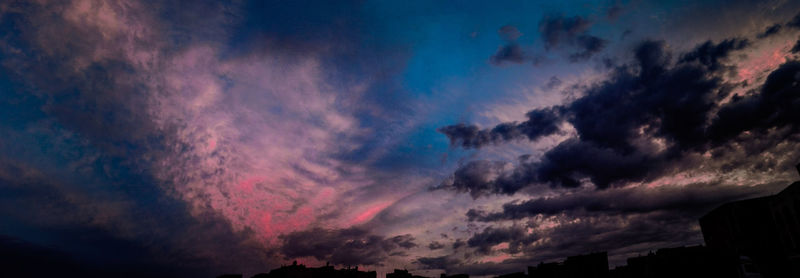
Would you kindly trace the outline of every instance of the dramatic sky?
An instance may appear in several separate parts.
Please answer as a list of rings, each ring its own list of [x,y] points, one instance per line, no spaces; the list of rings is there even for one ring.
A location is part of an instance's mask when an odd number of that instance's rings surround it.
[[[432,277],[442,272],[484,275],[523,271],[525,266],[595,251],[608,251],[611,266],[649,250],[703,243],[697,218],[720,203],[776,193],[798,177],[793,166],[800,161],[800,1],[178,1],[0,0],[0,251],[6,256],[46,261],[76,271],[207,278],[227,271],[251,275],[288,263],[356,265],[382,274],[396,267]]]

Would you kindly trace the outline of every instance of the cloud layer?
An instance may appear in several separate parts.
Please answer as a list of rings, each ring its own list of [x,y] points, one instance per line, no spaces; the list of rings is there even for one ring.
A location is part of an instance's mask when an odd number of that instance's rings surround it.
[[[537,183],[544,183],[556,186],[577,187],[586,179],[599,188],[635,182],[648,182],[686,162],[691,153],[700,155],[735,141],[742,133],[766,134],[772,129],[786,129],[788,134],[794,134],[797,127],[791,119],[795,118],[797,62],[787,62],[768,75],[764,83],[757,91],[744,96],[732,92],[735,85],[725,81],[726,70],[736,70],[725,67],[720,63],[732,52],[747,47],[747,40],[731,39],[717,43],[707,42],[686,53],[680,55],[676,62],[672,62],[672,55],[663,42],[651,41],[641,42],[634,50],[635,64],[613,69],[609,79],[586,90],[581,97],[566,105],[532,110],[527,115],[529,119],[521,123],[502,123],[489,130],[481,130],[477,126],[461,124],[443,127],[438,130],[448,136],[452,143],[467,148],[477,148],[487,145],[522,139],[535,140],[557,132],[560,122],[567,122],[577,131],[577,137],[562,142],[548,151],[538,160],[523,159],[513,170],[499,171],[497,163],[481,162],[470,162],[457,171],[442,187],[453,187],[473,193],[513,193],[526,186]],[[775,144],[788,138],[775,138]]]
[[[20,250],[35,260],[49,260],[76,273],[99,277],[122,275],[193,277],[210,273],[262,272],[294,260],[311,265],[359,265],[382,273],[401,266],[425,276],[462,272],[480,276],[521,271],[527,265],[591,251],[610,251],[612,263],[648,249],[701,242],[695,218],[719,203],[773,193],[791,180],[798,153],[800,16],[791,2],[770,10],[742,10],[735,4],[709,17],[728,26],[712,27],[691,14],[698,8],[674,9],[656,3],[628,4],[567,3],[571,10],[539,5],[449,5],[425,1],[399,4],[383,1],[360,1],[343,3],[238,1],[229,3],[174,1],[13,1],[0,3],[0,195],[1,249]],[[730,15],[750,15],[749,20],[728,20]]]

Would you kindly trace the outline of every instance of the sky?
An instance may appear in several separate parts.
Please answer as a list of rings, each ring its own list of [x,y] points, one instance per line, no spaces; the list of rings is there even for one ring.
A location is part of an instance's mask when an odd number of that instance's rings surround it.
[[[703,243],[697,219],[712,208],[729,201],[774,194],[798,178],[794,167],[800,156],[800,1],[223,1],[180,1],[10,0],[0,4],[0,251],[46,260],[71,271],[133,277],[210,277],[223,273],[256,274],[295,261],[308,265],[357,266],[383,274],[397,268],[432,277],[444,272],[483,276],[522,271],[528,266],[597,251],[607,251],[611,267],[650,250]]]

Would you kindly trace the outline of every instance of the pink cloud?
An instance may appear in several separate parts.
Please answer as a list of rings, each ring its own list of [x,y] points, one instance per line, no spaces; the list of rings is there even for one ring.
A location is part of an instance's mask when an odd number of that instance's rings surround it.
[[[163,44],[168,40],[148,3],[133,1],[116,2],[78,0],[63,3],[63,8],[54,13],[87,34],[97,34],[98,41],[84,52],[74,53],[71,63],[76,71],[83,71],[93,63],[114,59],[126,61],[137,73],[137,80],[114,80],[119,84],[134,84],[142,87],[147,100],[145,107],[130,107],[142,111],[167,138],[167,151],[149,154],[158,179],[162,180],[165,192],[188,203],[197,218],[210,212],[224,216],[236,231],[252,230],[265,246],[273,247],[279,244],[279,235],[315,226],[342,228],[368,221],[403,195],[398,196],[377,192],[378,196],[358,193],[375,183],[368,168],[337,159],[338,155],[358,147],[357,139],[371,132],[362,127],[349,106],[358,100],[366,87],[361,84],[353,87],[330,81],[331,69],[324,68],[314,53],[298,56],[275,53],[268,49],[252,55],[222,59],[216,46],[198,44],[167,51]],[[48,37],[52,32],[42,32],[41,44],[58,50]],[[357,204],[371,204],[353,211],[340,202],[344,199]]]
[[[739,81],[747,81],[754,84],[755,79],[765,76],[769,71],[773,70],[786,61],[786,57],[790,54],[788,50],[792,47],[794,41],[785,41],[775,45],[767,45],[758,49],[752,53],[750,53],[748,58],[738,65],[739,71],[738,73]]]
[[[357,215],[357,216],[350,221],[350,225],[356,225],[361,224],[372,219],[376,215],[388,207],[393,203],[391,202],[382,202],[370,206]]]

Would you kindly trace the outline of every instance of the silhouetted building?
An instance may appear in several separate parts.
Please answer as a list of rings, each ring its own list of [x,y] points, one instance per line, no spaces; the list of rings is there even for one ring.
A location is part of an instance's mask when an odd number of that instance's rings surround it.
[[[722,254],[731,260],[751,259],[756,268],[766,277],[800,277],[800,182],[795,182],[776,195],[737,201],[724,204],[700,218],[700,224],[706,245],[713,250]],[[739,263],[741,273],[744,266]],[[800,172],[800,163],[797,170]]]
[[[683,278],[698,277],[737,277],[735,265],[725,260],[720,256],[704,246],[691,246],[689,247],[666,248],[657,250],[655,253],[651,252],[644,256],[628,258],[626,266],[617,267],[609,272],[609,276],[615,278],[666,278],[679,277]]]
[[[523,272],[517,272],[515,273],[505,274],[494,277],[496,278],[527,278],[527,275]]]
[[[606,252],[600,252],[584,255],[572,256],[567,258],[563,263],[540,263],[537,267],[528,266],[528,276],[531,278],[548,278],[552,277],[565,278],[603,278],[608,277],[608,261]]]
[[[469,275],[467,274],[463,274],[447,275],[446,273],[442,273],[440,276],[440,278],[469,278]]]
[[[800,182],[796,182],[791,185],[779,193],[773,196],[770,202],[770,210],[777,227],[776,231],[778,240],[779,240],[783,258],[790,268],[791,273],[796,277],[800,277]],[[800,171],[800,164],[798,164],[798,171]]]
[[[268,274],[264,273],[256,274],[251,278],[377,278],[377,271],[359,271],[357,266],[354,268],[336,269],[332,266],[328,265],[316,268],[309,268],[302,264],[297,264],[295,261],[292,265],[279,267],[281,268],[271,270]]]
[[[413,275],[408,271],[404,269],[402,270],[398,269],[394,269],[393,273],[388,273],[386,274],[386,278],[428,278],[423,276]]]
[[[565,260],[564,265],[568,271],[568,277],[608,277],[608,259],[606,252],[599,252],[585,255],[573,256],[569,257]]]

